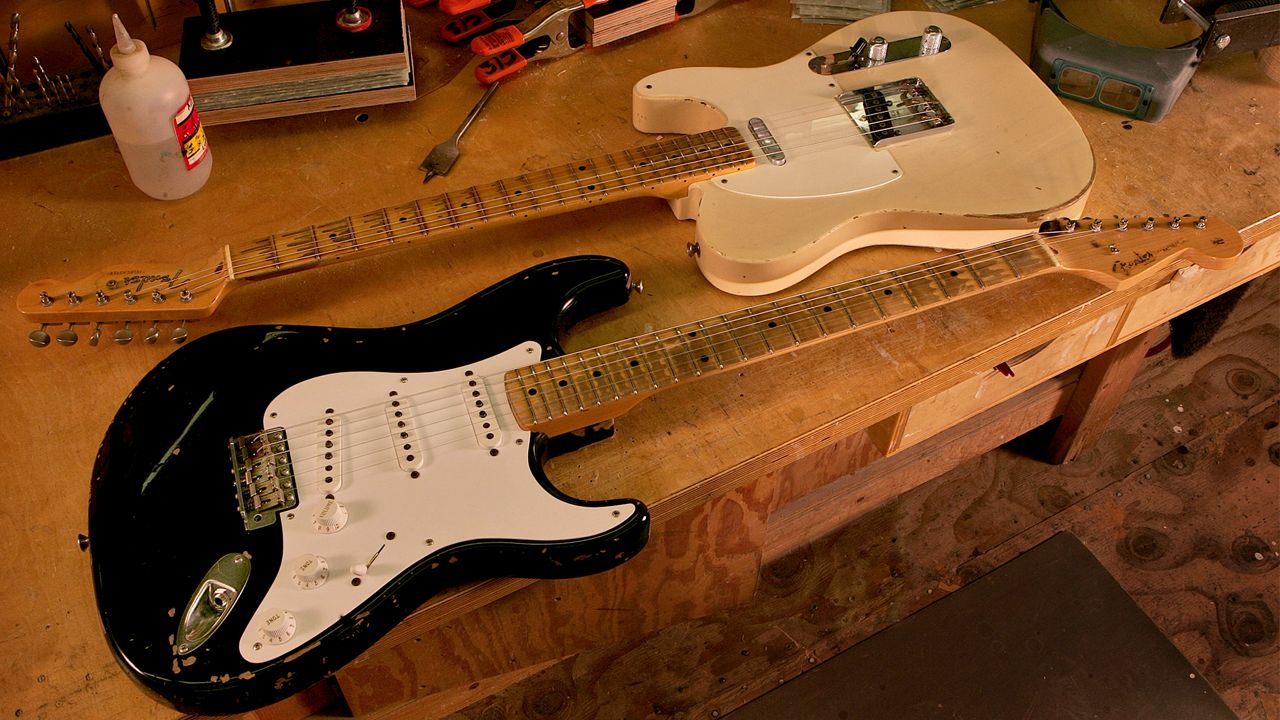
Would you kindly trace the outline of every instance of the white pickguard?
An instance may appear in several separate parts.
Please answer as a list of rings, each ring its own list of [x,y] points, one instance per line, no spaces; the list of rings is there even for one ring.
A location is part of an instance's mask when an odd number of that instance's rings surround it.
[[[630,502],[588,508],[567,503],[549,494],[531,473],[529,457],[530,433],[515,426],[502,384],[504,372],[539,360],[540,347],[532,341],[468,366],[438,372],[407,374],[348,372],[316,377],[290,387],[268,404],[263,428],[285,427],[299,495],[299,506],[278,516],[283,528],[283,564],[239,641],[240,654],[251,663],[266,662],[297,650],[373,596],[411,566],[431,554],[447,561],[450,548],[475,540],[501,539],[553,542],[597,536],[625,523],[636,511]],[[320,532],[312,521],[330,492],[349,513],[344,528],[332,533]],[[293,579],[295,564],[308,554],[324,558],[330,570],[325,581],[306,589]],[[271,638],[261,630],[275,614],[274,628],[293,627],[287,639]],[[337,454],[326,461],[324,442],[336,439]],[[395,428],[394,410],[405,412],[406,428]],[[476,400],[486,400],[487,417],[476,417]],[[494,429],[481,427],[490,417],[497,421]],[[280,622],[281,610],[291,615],[291,622]],[[403,441],[397,434],[408,429],[411,435]],[[324,435],[324,428],[339,428],[331,436]],[[358,566],[368,563],[367,571],[358,576]],[[483,434],[497,429],[492,440]]]

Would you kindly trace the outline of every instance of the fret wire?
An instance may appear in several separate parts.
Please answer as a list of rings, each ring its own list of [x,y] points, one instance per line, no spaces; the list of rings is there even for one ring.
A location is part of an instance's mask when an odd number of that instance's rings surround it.
[[[639,356],[641,365],[643,365],[647,374],[651,381],[653,388],[659,388],[660,386],[650,364],[649,359],[638,338],[633,338],[636,348],[640,350]]]
[[[607,153],[605,158],[613,169],[614,174],[617,175],[620,185],[618,189],[621,190],[626,190],[628,185],[619,168],[613,153]]]
[[[622,152],[628,164],[633,170],[632,174],[637,178],[637,183],[642,187],[645,185],[646,181],[644,176],[647,170],[640,169],[638,162],[630,149],[624,149]]]
[[[724,327],[728,328],[727,331],[742,356],[742,361],[746,361],[749,356],[738,337],[738,333],[736,329],[732,327],[732,321],[729,320],[726,315],[722,314],[719,317]]]
[[[553,366],[550,361],[544,361],[541,365],[545,366],[548,377],[551,379],[556,398],[561,406],[563,415],[567,416],[572,412],[565,401],[564,395],[559,388],[563,386],[559,383],[563,382],[568,383],[563,379],[557,380],[555,376],[555,371]]]
[[[424,238],[429,234],[429,228],[422,207],[421,200],[414,200],[413,204],[417,218],[417,224],[420,232]]]
[[[621,371],[630,383],[632,388],[631,394],[638,394],[640,390],[639,386],[636,382],[634,372],[632,372],[632,362],[637,362],[634,357],[630,355],[628,350],[624,350],[622,343],[614,343],[609,346],[611,348],[610,354],[616,357],[621,364]]]
[[[498,180],[493,184],[498,190],[500,196],[507,207],[507,214],[512,217],[518,217],[514,207],[514,203],[509,192],[506,188],[504,180]]]
[[[524,368],[518,368],[514,371],[520,388],[520,395],[523,396],[529,411],[529,418],[531,423],[536,422],[537,414],[533,406],[528,390],[521,372]]]
[[[534,392],[533,396],[539,397],[546,411],[548,420],[554,419],[554,413],[546,397],[546,393],[544,389],[540,387],[541,381],[538,377],[537,365],[533,365],[528,368],[530,374],[533,379],[534,385]]]
[[[928,260],[922,263],[922,264],[932,276],[935,282],[939,287],[945,298],[950,299],[951,295],[945,286],[940,276]]]
[[[620,398],[620,394],[618,391],[618,385],[613,375],[613,369],[611,361],[602,354],[600,347],[594,349],[596,360],[599,364],[597,371],[601,374],[597,377],[601,380],[604,387],[606,396],[611,396],[612,400],[616,400]]]
[[[660,334],[654,333],[650,335],[657,340],[656,345],[662,350],[668,366],[670,368],[673,382],[679,382],[680,374],[676,366],[670,350],[666,343],[661,340]]]
[[[316,225],[310,225],[311,236],[312,252],[317,261],[320,259],[320,241]]]
[[[821,337],[827,337],[828,333],[822,320],[821,315],[815,310],[811,301],[806,298],[804,293],[802,293],[798,296],[802,303],[809,311],[814,318],[820,332]]]
[[[588,159],[584,161],[593,180],[589,182],[587,188],[589,192],[597,193],[602,197],[608,196],[608,192],[605,187],[605,183],[598,169],[594,159]]]
[[[385,207],[381,209],[381,213],[383,220],[383,225],[388,238],[388,244],[394,244],[396,237],[392,227],[392,223],[389,212],[388,213],[389,208]]]
[[[1002,248],[1000,248],[1000,243],[997,243],[992,245],[992,246],[1014,273],[1015,278],[1021,278],[1021,273],[1007,256]]]
[[[691,342],[687,334],[677,329],[676,331],[686,352],[689,357],[692,364],[692,368],[695,376],[701,375],[702,371],[698,360],[698,356],[694,354]]]
[[[596,351],[598,357],[602,362],[605,369],[605,375],[612,390],[614,400],[619,400],[625,393],[625,386],[620,380],[615,367],[615,361],[603,355],[599,346]]]
[[[896,271],[890,270],[889,272],[892,276],[904,290],[914,309],[918,309],[920,306],[917,300],[907,284],[899,276]]]
[[[576,353],[575,356],[591,388],[592,392],[596,398],[595,404],[598,406],[604,404],[604,399],[600,392],[590,369],[587,365],[585,356],[581,353]]]
[[[489,213],[481,196],[478,187],[473,185],[468,189],[474,199],[477,208],[478,216],[474,219],[480,222],[487,222],[489,219]]]
[[[359,242],[355,228],[353,216],[347,216],[345,219],[345,224],[347,228],[345,240],[349,240],[351,243],[353,252],[359,250]]]
[[[854,318],[848,307],[846,296],[846,291],[841,290],[836,292],[840,305],[850,324],[850,329],[858,328],[858,324]]]
[[[882,317],[887,318],[889,317],[888,313],[884,310],[875,294],[868,286],[865,278],[856,281],[861,285],[868,296],[872,301],[874,305]]]
[[[716,348],[714,339],[707,339],[712,336],[708,336],[703,321],[698,321],[696,323],[703,338],[707,340],[711,350],[712,354],[716,360],[717,368],[725,368],[724,364]]]
[[[767,336],[761,323],[752,323],[754,324],[764,343],[766,349],[769,353],[773,353],[775,350],[769,341]],[[748,317],[754,317],[754,311],[746,310]]]
[[[521,174],[517,179],[524,187],[515,193],[521,195],[522,199],[527,198],[532,205],[532,209],[536,211],[540,210],[542,206],[538,201],[536,192],[525,192],[532,189],[532,187],[526,174]]]
[[[565,205],[565,201],[563,193],[559,185],[558,181],[556,181],[554,173],[550,167],[544,169],[544,173],[547,177],[550,183],[550,187],[554,190],[558,201],[561,206]]]
[[[575,397],[579,411],[585,410],[585,406],[582,398],[577,388],[577,384],[574,380],[574,375],[568,364],[567,357],[563,355],[559,358],[561,363],[562,369],[565,373],[568,380],[568,385],[572,391]]]
[[[985,289],[986,285],[963,251],[956,253],[965,266],[974,277],[980,287],[981,288]]]
[[[795,345],[801,344],[801,340],[795,330],[793,325],[787,317],[785,313],[782,313],[777,301],[773,301],[771,304],[775,311],[778,317],[782,318],[781,322],[785,324],[788,331],[791,335]]]

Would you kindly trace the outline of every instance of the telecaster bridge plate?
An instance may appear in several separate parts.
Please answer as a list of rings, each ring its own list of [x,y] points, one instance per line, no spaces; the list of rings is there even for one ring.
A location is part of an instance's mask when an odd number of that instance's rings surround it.
[[[278,512],[296,507],[298,503],[296,484],[286,436],[284,428],[279,427],[232,439],[229,445],[239,508],[247,531],[276,523]]]
[[[844,92],[836,96],[836,101],[842,106],[870,144],[877,148],[908,137],[943,130],[955,123],[954,119],[920,78],[914,77],[897,81]]]

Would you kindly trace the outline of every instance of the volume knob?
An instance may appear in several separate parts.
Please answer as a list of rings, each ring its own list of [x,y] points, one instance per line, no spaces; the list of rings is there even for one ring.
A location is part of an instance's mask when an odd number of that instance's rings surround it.
[[[348,509],[334,498],[328,498],[317,512],[313,516],[313,526],[319,531],[326,534],[337,532],[344,527],[348,519]]]
[[[322,557],[312,554],[305,554],[295,562],[292,578],[295,584],[304,589],[310,589],[320,586],[327,580],[329,573],[329,567],[327,561]]]
[[[283,644],[293,637],[297,627],[296,620],[292,613],[287,610],[272,609],[259,628],[259,635],[270,644]]]

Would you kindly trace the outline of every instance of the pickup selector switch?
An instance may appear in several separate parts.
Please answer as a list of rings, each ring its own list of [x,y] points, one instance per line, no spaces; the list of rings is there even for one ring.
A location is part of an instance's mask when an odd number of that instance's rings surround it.
[[[304,589],[313,589],[323,584],[329,576],[329,567],[325,558],[312,554],[305,554],[298,558],[294,565],[292,577],[295,584]]]
[[[344,505],[331,497],[326,499],[320,509],[312,517],[313,526],[319,531],[327,534],[341,530],[345,525],[348,519],[348,510]]]
[[[274,609],[269,612],[259,628],[259,633],[263,640],[270,644],[282,644],[291,639],[296,631],[297,625],[296,620],[292,613],[287,610]]]

